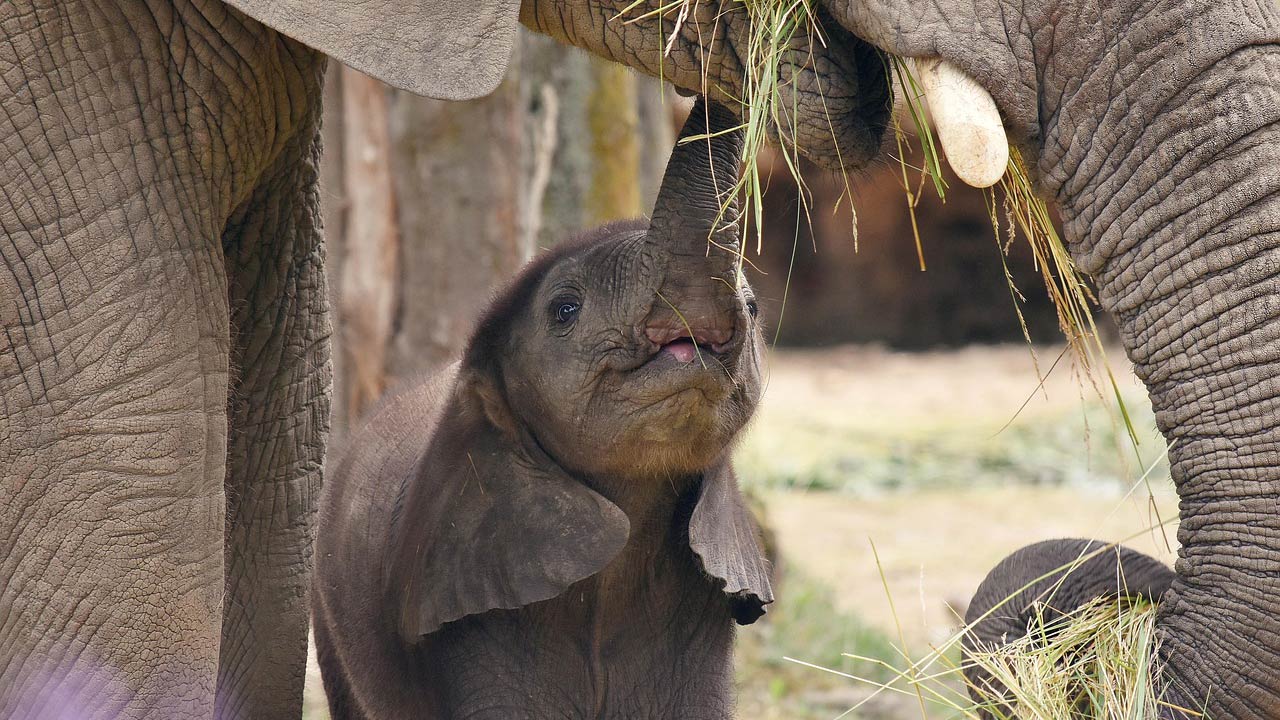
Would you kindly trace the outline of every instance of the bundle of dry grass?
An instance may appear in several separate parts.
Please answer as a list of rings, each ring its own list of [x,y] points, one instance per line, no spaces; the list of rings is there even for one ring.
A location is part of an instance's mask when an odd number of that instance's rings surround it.
[[[968,661],[999,683],[1005,691],[976,690],[972,694],[979,698],[965,713],[983,712],[998,720],[1018,718],[1070,718],[1108,720],[1145,720],[1159,716],[1159,691],[1153,686],[1155,649],[1155,606],[1147,602],[1123,603],[1096,599],[1063,620],[1048,623],[1041,617],[1027,636],[998,648],[971,653]]]
[[[1162,706],[1156,663],[1155,605],[1145,601],[1120,602],[1098,599],[1055,621],[1037,617],[1025,636],[1001,646],[968,653],[964,666],[955,660],[964,630],[913,663],[902,650],[902,665],[862,656],[849,656],[878,665],[894,676],[887,683],[841,673],[797,660],[791,661],[875,687],[875,692],[844,715],[854,715],[861,706],[883,691],[916,696],[922,718],[966,718],[974,720],[1149,720],[1159,717]],[[966,671],[976,670],[988,679],[978,686],[966,679]],[[1187,717],[1203,717],[1195,710],[1179,708]]]

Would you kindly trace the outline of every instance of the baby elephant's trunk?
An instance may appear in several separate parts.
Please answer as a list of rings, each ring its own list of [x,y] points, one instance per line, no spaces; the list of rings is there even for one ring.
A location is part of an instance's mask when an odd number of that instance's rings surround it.
[[[715,275],[730,277],[737,267],[740,232],[737,194],[743,139],[739,121],[723,106],[700,97],[692,109],[669,161],[653,211],[649,234],[651,240],[660,244],[663,251],[675,258],[701,258],[703,272],[709,262]]]
[[[653,212],[648,237],[667,269],[653,310],[656,317],[670,313],[672,322],[704,328],[718,339],[733,336],[735,321],[736,294],[739,284],[740,237],[738,191],[740,163],[744,140],[739,120],[723,106],[700,97],[689,115],[668,164]]]

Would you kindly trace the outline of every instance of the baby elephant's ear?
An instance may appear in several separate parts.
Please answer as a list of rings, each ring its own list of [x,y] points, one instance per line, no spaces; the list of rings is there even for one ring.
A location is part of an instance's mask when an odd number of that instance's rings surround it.
[[[629,531],[628,519],[617,506],[566,474],[550,460],[518,451],[509,434],[495,427],[482,412],[462,398],[451,400],[402,504],[391,550],[387,593],[398,609],[400,632],[410,644],[454,620],[495,609],[513,609],[560,595],[572,584],[598,572],[625,546]]]
[[[692,515],[689,528],[690,544],[708,574],[723,582],[723,589],[729,599],[735,620],[742,625],[750,624],[764,614],[765,607],[774,600],[768,570],[768,563],[761,548],[758,527],[746,505],[728,460],[705,473],[699,498]]]

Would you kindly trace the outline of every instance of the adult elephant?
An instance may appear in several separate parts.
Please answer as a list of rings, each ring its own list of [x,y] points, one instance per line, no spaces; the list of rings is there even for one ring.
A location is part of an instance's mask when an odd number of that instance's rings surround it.
[[[305,630],[306,550],[323,443],[328,383],[325,310],[314,184],[322,51],[407,89],[452,99],[484,92],[497,81],[517,17],[529,26],[696,90],[708,79],[716,96],[740,92],[746,15],[738,2],[698,2],[664,61],[656,19],[625,25],[611,19],[627,0],[309,2],[305,0],[196,0],[108,2],[42,0],[1,4],[0,225],[0,396],[2,400],[0,539],[0,713],[8,717],[204,717],[297,716]],[[1272,0],[830,0],[827,42],[794,48],[801,72],[797,137],[816,159],[865,162],[885,121],[883,68],[872,46],[907,56],[942,56],[986,87],[1064,215],[1071,250],[1119,321],[1127,350],[1152,392],[1162,429],[1174,440],[1173,468],[1183,499],[1183,561],[1161,612],[1162,649],[1175,701],[1205,698],[1216,717],[1259,718],[1280,715],[1280,582],[1280,432],[1276,426],[1280,361],[1280,129],[1280,11]]]

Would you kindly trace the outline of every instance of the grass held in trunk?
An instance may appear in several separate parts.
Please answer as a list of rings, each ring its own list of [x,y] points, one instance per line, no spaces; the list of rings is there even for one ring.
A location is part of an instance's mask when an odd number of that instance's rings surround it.
[[[1004,687],[1003,692],[978,689],[980,700],[971,710],[981,710],[1000,720],[1016,718],[1071,718],[1107,720],[1142,720],[1159,717],[1159,688],[1155,686],[1155,605],[1144,601],[1125,603],[1098,599],[1059,621],[1049,621],[1038,614],[1028,635],[1003,647],[973,653],[969,660]]]

